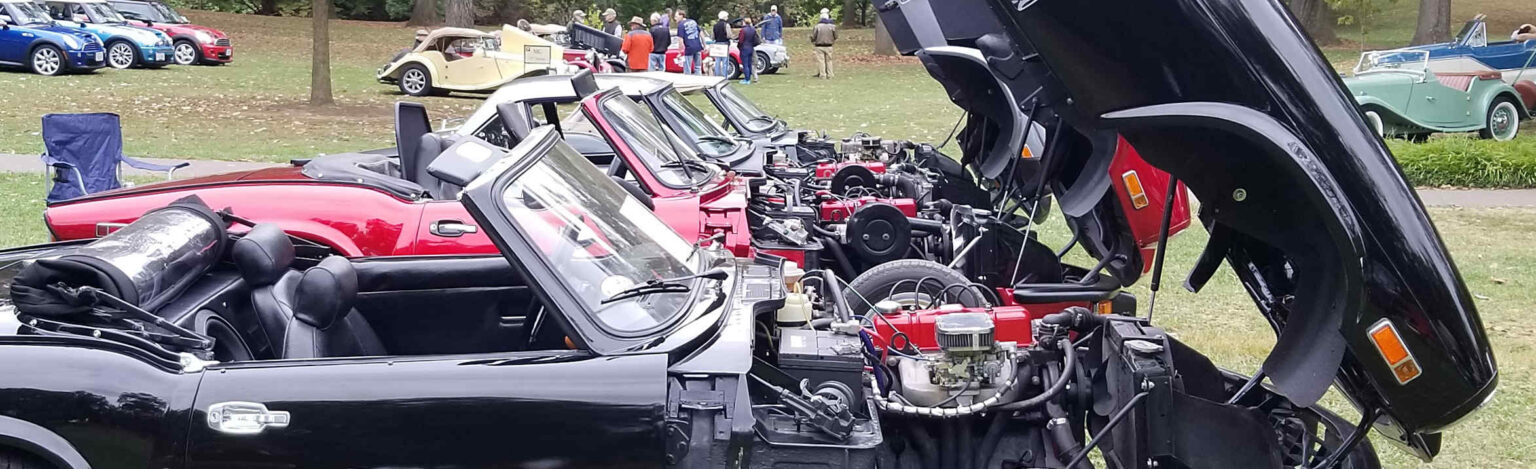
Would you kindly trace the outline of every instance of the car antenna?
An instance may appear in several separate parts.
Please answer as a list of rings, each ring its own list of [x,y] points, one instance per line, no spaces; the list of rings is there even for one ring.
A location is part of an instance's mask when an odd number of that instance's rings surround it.
[[[1155,308],[1157,294],[1160,288],[1160,283],[1169,234],[1172,210],[1178,187],[1179,180],[1170,174],[1169,184],[1166,192],[1159,234],[1159,242],[1153,265],[1152,278],[1149,285],[1150,291],[1147,318],[1150,323]]]

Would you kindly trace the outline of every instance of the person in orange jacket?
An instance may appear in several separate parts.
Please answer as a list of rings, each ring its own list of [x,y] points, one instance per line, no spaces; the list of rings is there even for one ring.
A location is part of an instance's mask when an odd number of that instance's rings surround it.
[[[645,27],[644,21],[640,17],[636,16],[629,21],[630,30],[623,39],[621,49],[626,57],[626,61],[630,71],[635,72],[642,72],[647,70],[650,55],[654,46],[651,34]]]

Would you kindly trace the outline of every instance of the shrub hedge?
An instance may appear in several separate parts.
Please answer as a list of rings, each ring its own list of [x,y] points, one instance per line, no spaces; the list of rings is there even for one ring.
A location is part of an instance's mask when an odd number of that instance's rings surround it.
[[[1391,138],[1387,142],[1409,181],[1416,186],[1450,186],[1476,188],[1536,188],[1536,137],[1526,136],[1504,142],[1478,139],[1474,136],[1462,135],[1447,135],[1417,144]]]

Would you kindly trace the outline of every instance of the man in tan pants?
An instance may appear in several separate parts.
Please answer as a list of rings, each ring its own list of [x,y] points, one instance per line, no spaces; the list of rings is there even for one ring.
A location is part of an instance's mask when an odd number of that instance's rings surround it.
[[[811,35],[811,41],[814,47],[814,54],[817,60],[818,67],[814,77],[829,79],[833,77],[832,51],[837,37],[836,26],[830,18],[829,10],[824,8],[820,13],[820,19],[813,29]]]

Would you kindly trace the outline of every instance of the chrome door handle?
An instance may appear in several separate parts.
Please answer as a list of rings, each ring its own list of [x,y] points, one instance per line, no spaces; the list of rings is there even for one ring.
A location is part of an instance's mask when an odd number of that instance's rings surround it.
[[[1432,96],[1425,96],[1425,99],[1430,102],[1434,102],[1436,101],[1436,97]]]
[[[468,233],[478,233],[478,226],[463,223],[458,220],[440,220],[433,223],[429,228],[429,232],[434,235],[444,237],[458,237]]]
[[[207,413],[207,422],[210,428],[223,433],[237,435],[252,435],[261,433],[266,428],[286,428],[291,420],[289,412],[283,411],[270,411],[264,404],[252,402],[235,402],[218,403],[210,406]]]

